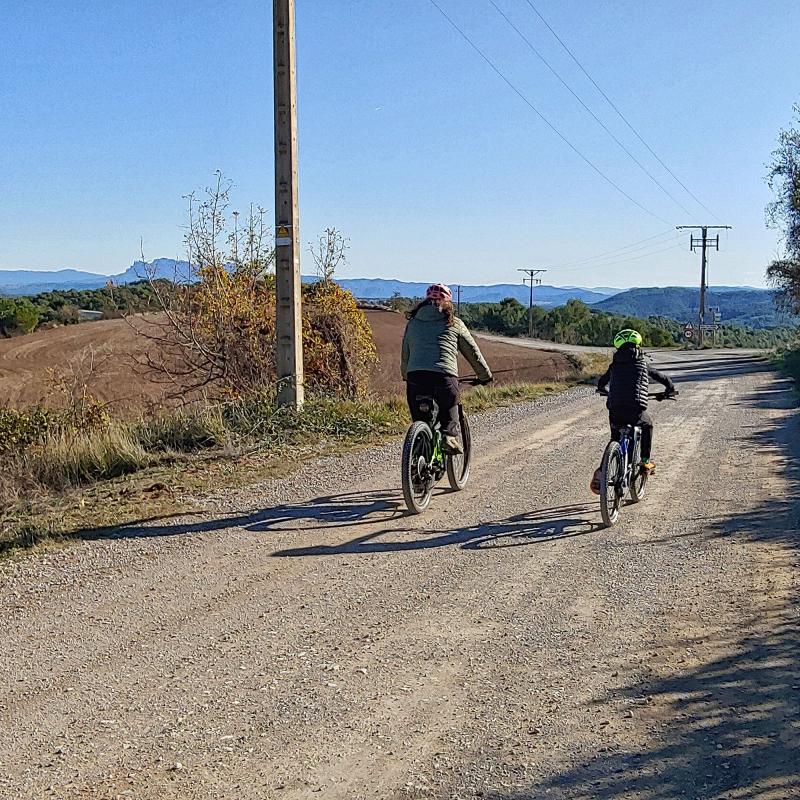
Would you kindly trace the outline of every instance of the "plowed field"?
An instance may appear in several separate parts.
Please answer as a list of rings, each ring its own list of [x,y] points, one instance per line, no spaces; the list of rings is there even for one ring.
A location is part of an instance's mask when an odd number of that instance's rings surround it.
[[[53,372],[89,373],[88,384],[93,394],[102,401],[113,403],[120,411],[133,412],[152,404],[161,404],[164,394],[163,386],[149,381],[133,368],[134,357],[152,344],[135,332],[125,320],[107,320],[63,327],[0,341],[0,405],[20,407],[41,401],[52,392],[54,385]],[[510,344],[481,339],[481,346],[500,382],[557,380],[570,372],[570,364],[563,354],[522,348]],[[373,390],[382,395],[403,392],[399,371],[400,344],[406,322],[402,315],[388,312],[367,311],[379,353],[379,363],[373,375]],[[93,350],[95,367],[89,370]],[[463,365],[463,374],[469,374],[467,366]]]

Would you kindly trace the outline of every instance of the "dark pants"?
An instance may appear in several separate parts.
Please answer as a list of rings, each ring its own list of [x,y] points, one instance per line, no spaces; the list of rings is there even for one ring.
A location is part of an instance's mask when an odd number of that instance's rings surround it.
[[[653,427],[652,419],[647,411],[636,408],[629,409],[609,409],[609,418],[612,439],[619,441],[621,428],[627,425],[639,426],[642,432],[641,439],[641,457],[644,462],[649,461],[651,454]]]
[[[460,387],[456,377],[433,371],[412,371],[407,374],[407,399],[411,415],[413,420],[425,420],[428,416],[420,413],[417,406],[416,397],[420,395],[429,396],[434,399],[439,408],[439,421],[443,434],[457,437],[459,433],[459,423],[457,409],[460,397]]]

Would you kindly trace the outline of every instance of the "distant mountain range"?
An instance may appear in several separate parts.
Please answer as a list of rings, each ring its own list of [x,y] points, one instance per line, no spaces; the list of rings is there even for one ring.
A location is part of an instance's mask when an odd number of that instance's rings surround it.
[[[548,308],[562,305],[571,299],[578,299],[599,310],[642,317],[662,316],[681,321],[696,321],[700,290],[688,287],[640,288],[625,290],[609,287],[561,287],[543,285],[534,287],[534,303]],[[116,284],[125,284],[144,279],[150,272],[161,278],[185,280],[189,269],[189,262],[173,259],[158,259],[148,263],[136,261],[124,272],[114,275],[104,275],[70,269],[51,271],[17,270],[0,270],[0,294],[27,295],[57,289],[82,289],[99,288],[112,281]],[[797,324],[797,320],[775,311],[772,291],[747,287],[723,287],[710,287],[706,297],[707,307],[720,307],[723,322],[734,322],[759,327]],[[424,295],[428,283],[377,278],[343,278],[338,282],[360,299],[386,300],[396,294],[406,297],[420,297]],[[522,284],[462,285],[461,302],[498,302],[510,296],[527,305],[530,288]],[[304,283],[316,280],[314,276],[303,276]]]
[[[15,295],[28,295],[56,289],[88,289],[102,287],[110,281],[118,285],[145,279],[150,271],[157,277],[181,280],[187,278],[189,262],[170,259],[157,259],[148,263],[136,261],[124,272],[113,275],[105,275],[69,269],[50,271],[18,270],[0,270],[0,293]],[[355,279],[339,279],[340,284],[360,299],[388,299],[396,293],[408,297],[422,297],[429,284],[388,279]],[[594,303],[622,290],[610,288],[589,289],[581,287],[558,287],[543,285],[535,287],[535,303],[550,307],[564,304],[570,299],[579,299],[587,303]],[[508,297],[513,297],[527,304],[529,297],[529,288],[520,284],[498,284],[462,287],[462,302],[498,302]],[[310,282],[317,279],[313,276],[303,276],[303,282]]]
[[[406,297],[423,297],[429,284],[420,282],[408,282],[381,278],[371,279],[339,279],[338,283],[350,291],[358,298],[371,299],[387,299],[396,294]],[[578,287],[558,287],[546,285],[541,285],[534,288],[534,302],[538,305],[551,307],[565,304],[570,299],[579,299],[588,304],[595,303],[623,290],[617,289],[597,289]],[[461,300],[466,303],[487,302],[499,302],[504,299],[512,297],[527,305],[531,288],[521,283],[517,284],[462,285]],[[304,278],[304,280],[316,280],[313,278]]]
[[[628,314],[640,317],[661,316],[676,320],[697,323],[699,303],[699,288],[683,287],[631,288],[593,304],[593,308],[620,314]],[[705,299],[707,308],[717,307],[720,311],[722,323],[734,323],[759,328],[798,325],[798,319],[777,311],[774,301],[774,291],[744,287],[723,287],[709,287]]]
[[[0,270],[0,293],[11,295],[27,295],[59,289],[88,289],[104,287],[111,280],[117,285],[134,282],[146,278],[148,267],[152,268],[156,276],[171,279],[177,275],[179,279],[187,274],[189,262],[170,259],[157,259],[147,264],[141,261],[136,261],[124,272],[114,275],[106,275],[70,269],[47,271],[25,270]]]

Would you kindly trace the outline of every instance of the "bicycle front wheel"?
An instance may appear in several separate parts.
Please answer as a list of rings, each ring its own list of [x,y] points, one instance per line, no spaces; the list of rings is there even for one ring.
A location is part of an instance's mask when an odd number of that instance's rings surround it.
[[[448,456],[446,464],[448,480],[453,491],[459,491],[464,488],[469,478],[471,459],[471,433],[467,417],[463,407],[459,405],[458,412],[460,427],[460,439],[464,454]]]
[[[407,432],[402,450],[402,484],[404,497],[408,510],[414,514],[420,514],[427,508],[430,502],[434,483],[430,473],[430,465],[433,453],[433,437],[431,429],[425,422],[417,421],[412,423]]]
[[[609,527],[615,524],[618,518],[622,499],[621,494],[622,475],[624,467],[622,453],[619,443],[611,440],[607,446],[603,456],[601,467],[601,484],[600,488],[601,514],[604,524]]]

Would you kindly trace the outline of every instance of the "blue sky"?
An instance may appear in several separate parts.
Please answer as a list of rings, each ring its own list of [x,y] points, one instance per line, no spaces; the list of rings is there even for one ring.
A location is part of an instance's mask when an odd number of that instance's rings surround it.
[[[591,85],[524,0],[494,1],[624,144],[691,214],[675,205],[604,132],[528,48],[488,0],[436,0],[503,73],[581,152],[651,214],[646,213],[604,181],[533,113],[447,22],[429,0],[297,0],[301,231],[306,242],[332,224],[351,238],[350,263],[343,275],[475,283],[516,281],[518,267],[549,267],[548,284],[617,285],[696,284],[699,258],[671,230],[676,223],[717,222],[669,177]],[[208,1],[38,2],[6,5],[0,39],[0,268],[73,268],[118,273],[138,257],[141,236],[146,258],[182,256],[183,194],[209,183],[218,167],[235,182],[234,204],[241,209],[253,201],[272,209],[271,2],[247,0],[234,5]],[[533,0],[537,8],[660,157],[717,217],[734,228],[711,259],[711,282],[758,285],[777,245],[777,233],[765,229],[763,207],[771,199],[762,177],[779,128],[788,124],[800,95],[800,5],[791,0],[686,2]],[[585,260],[616,249],[608,258]]]

